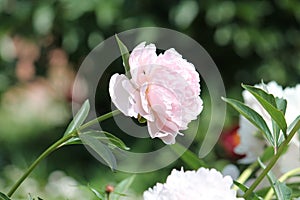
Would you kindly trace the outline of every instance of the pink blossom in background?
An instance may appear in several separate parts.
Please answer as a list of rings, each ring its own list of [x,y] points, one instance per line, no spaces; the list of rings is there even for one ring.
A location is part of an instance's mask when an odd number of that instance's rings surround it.
[[[109,85],[109,91],[112,101],[119,110],[127,116],[133,117],[137,118],[141,116],[147,120],[148,130],[151,138],[159,137],[165,144],[171,144],[175,143],[175,137],[183,130],[187,129],[190,122],[196,119],[203,109],[203,103],[200,97],[200,80],[199,75],[193,64],[184,59],[175,49],[168,49],[162,54],[156,55],[156,48],[154,44],[145,45],[145,41],[134,48],[130,55],[129,60],[131,79],[122,74],[114,74],[111,78]]]

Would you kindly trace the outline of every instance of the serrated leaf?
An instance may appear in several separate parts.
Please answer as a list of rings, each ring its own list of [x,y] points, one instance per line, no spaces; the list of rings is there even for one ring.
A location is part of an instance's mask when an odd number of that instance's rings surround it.
[[[169,146],[179,155],[181,155],[180,158],[183,161],[191,168],[197,170],[195,169],[199,169],[201,167],[207,167],[207,165],[194,153],[180,144],[179,143],[175,143],[175,144]]]
[[[291,199],[292,191],[289,187],[286,186],[286,184],[279,182],[270,170],[267,175],[268,179],[270,183],[270,184],[274,191],[278,200],[289,200]],[[258,161],[263,170],[264,169],[266,168],[265,166],[259,158],[258,157]]]
[[[108,165],[113,171],[116,167],[116,159],[113,154],[108,147],[101,142],[102,141],[97,140],[92,136],[88,134],[80,134],[80,138],[83,143],[87,145],[104,160],[104,162],[108,164]]]
[[[10,198],[3,193],[0,192],[0,200],[12,200]]]
[[[64,135],[68,135],[69,134],[73,131],[81,126],[86,119],[86,118],[88,115],[90,109],[90,105],[88,100],[86,100],[83,104],[81,108],[79,110],[71,122],[65,132]]]
[[[235,181],[233,181],[235,185],[239,187],[241,191],[246,192],[248,189],[248,187],[243,184],[240,183],[234,180]],[[255,200],[263,200],[263,198],[259,196],[255,193],[252,193],[248,199]]]
[[[125,179],[122,181],[115,187],[114,192],[112,192],[110,196],[110,200],[119,200],[121,196],[126,196],[126,193],[131,185],[135,178],[135,175],[134,175],[130,177],[126,179]]]
[[[242,84],[242,87],[251,93],[258,101],[269,114],[271,117],[276,123],[284,133],[286,133],[287,127],[286,121],[285,120],[284,113],[278,109],[277,110],[277,105],[275,99],[275,98],[273,95],[269,94],[263,90],[259,88],[252,86]]]
[[[274,146],[274,142],[273,137],[266,123],[262,117],[255,111],[241,102],[233,99],[227,98],[222,97],[223,100],[228,103],[234,108],[247,119],[263,133],[265,137],[272,146]]]
[[[121,41],[117,35],[117,33],[115,36],[120,50],[123,62],[123,64],[126,74],[126,75],[130,80],[131,76],[130,74],[129,57],[130,55],[128,50],[124,43]]]

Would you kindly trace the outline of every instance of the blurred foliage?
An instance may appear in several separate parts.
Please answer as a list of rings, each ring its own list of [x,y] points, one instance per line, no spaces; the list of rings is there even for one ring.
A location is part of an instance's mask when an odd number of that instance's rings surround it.
[[[69,107],[71,87],[75,72],[86,55],[100,42],[116,33],[137,27],[154,26],[170,28],[184,33],[195,39],[207,50],[218,66],[224,80],[228,95],[241,98],[240,83],[258,83],[262,79],[266,82],[273,80],[284,86],[297,84],[300,80],[300,2],[296,0],[252,1],[226,1],[216,0],[206,1],[186,0],[144,1],[132,0],[51,0],[47,1],[27,0],[0,0],[0,103],[0,168],[13,163],[23,168],[27,165],[24,161],[34,159],[39,152],[56,139],[60,137],[71,115]],[[61,151],[54,156],[37,173],[42,178],[48,178],[49,171],[59,169],[69,171],[71,175],[84,183],[91,182],[104,188],[104,184],[118,182],[127,176],[121,173],[115,174],[101,172],[108,169],[99,164],[80,147],[68,147],[65,152]],[[181,167],[182,161],[175,162],[167,169],[160,170],[160,174],[151,173],[137,177],[133,188],[140,192],[158,181],[163,181],[172,167]],[[103,84],[97,93],[97,107],[99,114],[107,112],[110,107],[107,85]],[[191,147],[192,151],[197,152],[202,139],[201,131],[205,132],[209,119],[209,105],[200,116],[200,133],[195,142]],[[221,158],[213,151],[205,160],[215,163],[220,170],[228,161]],[[142,152],[153,148],[152,144],[144,140],[135,146]],[[135,143],[131,138],[119,135],[129,147]],[[209,95],[205,88],[205,82],[203,86],[202,98],[209,101]],[[232,125],[236,121],[229,116],[226,122],[227,126]],[[111,71],[101,80],[108,82]],[[84,100],[84,95],[74,100],[79,103]],[[75,160],[69,157],[75,152],[77,156]],[[121,62],[113,64],[121,69]],[[39,99],[34,99],[37,93],[41,94]],[[0,186],[7,187],[8,183],[4,183]],[[46,105],[44,99],[49,100]]]

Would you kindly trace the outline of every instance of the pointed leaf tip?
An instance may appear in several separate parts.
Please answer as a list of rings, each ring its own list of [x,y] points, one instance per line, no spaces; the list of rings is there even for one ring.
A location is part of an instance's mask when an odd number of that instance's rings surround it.
[[[130,55],[128,50],[126,46],[119,38],[117,34],[115,34],[115,36],[117,43],[119,47],[123,62],[123,64],[125,71],[126,75],[130,80],[131,76],[130,74],[129,57]]]
[[[242,87],[252,94],[255,98],[261,105],[269,114],[276,123],[284,133],[286,133],[287,127],[286,121],[285,120],[284,113],[283,109],[285,109],[284,102],[280,102],[278,99],[276,103],[276,98],[272,95],[261,89],[253,86],[242,84]]]
[[[68,135],[69,134],[73,131],[81,126],[86,119],[90,110],[90,105],[89,100],[86,100],[83,104],[82,106],[77,113],[67,128],[64,134],[64,135]]]
[[[243,103],[239,101],[233,99],[227,98],[223,98],[223,100],[229,104],[235,109],[248,120],[262,132],[268,141],[273,147],[274,145],[274,139],[269,128],[268,127],[265,121],[260,114],[259,114],[254,110],[249,107]]]

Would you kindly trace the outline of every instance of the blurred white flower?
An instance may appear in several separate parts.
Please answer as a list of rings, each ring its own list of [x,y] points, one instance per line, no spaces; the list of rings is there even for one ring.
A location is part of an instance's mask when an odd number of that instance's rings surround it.
[[[28,193],[33,197],[39,197],[43,199],[51,200],[64,199],[77,200],[88,199],[92,199],[93,195],[87,187],[82,187],[73,177],[67,176],[64,172],[60,171],[54,171],[49,175],[48,180],[45,185],[40,182],[40,180],[30,177],[26,179],[16,192],[15,196],[17,196],[21,199],[27,199]],[[0,178],[0,191],[8,191],[12,185],[8,184],[11,183],[18,179],[24,172],[15,166],[6,166],[3,171],[3,177]]]
[[[278,161],[278,166],[281,173],[285,173],[300,166],[300,147],[299,134],[295,135],[290,143],[289,147],[284,156],[281,157]],[[296,85],[298,86],[293,87],[289,87],[284,90],[284,95],[283,93],[284,98],[287,100],[287,106],[286,113],[285,117],[287,122],[287,125],[290,125],[295,119],[297,117],[300,115],[300,84]]]
[[[199,199],[212,200],[220,199],[225,200],[241,200],[244,198],[236,198],[236,191],[232,190],[231,188],[233,181],[230,176],[224,176],[219,172],[214,169],[209,169],[201,168],[196,171],[185,171],[182,169],[179,171],[174,169],[170,175],[169,175],[165,184],[157,183],[157,185],[151,188],[144,192],[144,200],[195,200]]]
[[[266,143],[259,132],[259,130],[246,119],[242,116],[240,116],[240,128],[238,132],[240,135],[240,144],[234,149],[235,153],[239,154],[243,154],[246,156],[238,161],[241,163],[246,164],[256,161],[257,157],[261,155],[266,145]],[[264,109],[260,104],[249,92],[245,90],[242,94],[243,95],[244,103],[262,116],[271,130],[272,122],[270,116]],[[273,81],[265,85],[263,84],[254,85],[258,87],[277,97],[283,97],[283,91],[282,87],[277,84],[277,83]]]
[[[258,156],[262,155],[263,151],[268,144],[263,138],[259,132],[260,131],[241,115],[240,120],[240,129],[237,131],[240,135],[240,144],[236,147],[234,151],[239,154],[245,154],[246,156],[238,161],[241,163],[248,164],[254,162]],[[287,101],[287,107],[285,117],[288,125],[290,125],[293,121],[300,113],[299,106],[300,108],[300,84],[292,88],[287,88],[283,90],[281,86],[276,83],[277,82],[272,81],[266,85],[261,84],[255,85],[255,86],[263,89],[276,97],[285,98]],[[300,166],[300,160],[299,141],[298,137],[294,137],[291,142],[289,148],[285,154],[285,155],[280,158],[278,162],[274,167],[273,171],[281,174]],[[259,113],[263,117],[267,124],[270,130],[272,130],[272,122],[270,116],[263,108],[255,98],[247,91],[243,91],[244,103]]]
[[[237,166],[233,164],[229,164],[227,165],[223,168],[222,173],[224,176],[228,176],[227,175],[231,177],[233,177],[231,178],[235,180],[239,177],[240,173],[240,172]]]
[[[45,189],[47,193],[55,198],[71,199],[73,200],[78,199],[78,200],[87,198],[86,193],[83,193],[83,191],[79,189],[79,183],[73,178],[69,176],[66,176],[64,172],[60,171],[55,171],[54,173],[53,171],[49,177],[47,185],[46,184]]]

